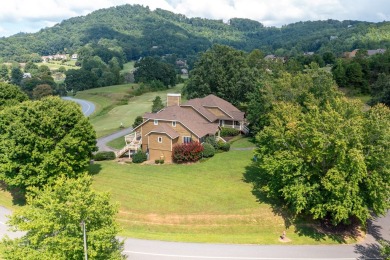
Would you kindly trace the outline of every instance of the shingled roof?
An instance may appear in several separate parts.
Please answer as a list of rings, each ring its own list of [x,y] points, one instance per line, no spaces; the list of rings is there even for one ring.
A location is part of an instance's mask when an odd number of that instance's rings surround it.
[[[192,106],[196,110],[207,118],[211,122],[212,122],[218,119],[224,119],[240,121],[244,120],[244,112],[242,112],[230,103],[212,94],[202,98],[191,99],[181,106]],[[213,114],[206,109],[207,107],[214,108],[218,108],[222,110],[228,117],[218,117]]]
[[[149,120],[160,120],[173,121],[177,121],[181,123],[188,129],[198,137],[202,137],[208,134],[215,134],[218,130],[218,124],[211,123],[202,116],[195,111],[191,109],[187,109],[183,107],[179,106],[171,106],[163,109],[156,113],[145,113],[143,118],[149,119],[143,123],[145,123]]]
[[[160,125],[145,135],[148,135],[152,133],[164,133],[168,135],[171,139],[175,139],[180,136],[175,130],[170,127],[169,127],[165,125]]]

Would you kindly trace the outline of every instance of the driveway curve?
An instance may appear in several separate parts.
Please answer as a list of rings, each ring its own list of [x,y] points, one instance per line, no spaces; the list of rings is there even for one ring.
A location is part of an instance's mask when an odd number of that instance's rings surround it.
[[[69,100],[77,103],[81,106],[83,114],[87,117],[91,115],[95,110],[95,106],[92,102],[80,99],[78,99],[71,97],[62,97],[62,99],[67,100]]]

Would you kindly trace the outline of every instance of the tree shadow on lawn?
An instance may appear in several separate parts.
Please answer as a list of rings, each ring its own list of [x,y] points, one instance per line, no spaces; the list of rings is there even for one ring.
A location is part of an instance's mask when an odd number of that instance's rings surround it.
[[[88,171],[90,175],[95,175],[99,174],[102,169],[102,166],[98,163],[95,162],[91,164],[88,167]]]
[[[10,192],[10,193],[12,197],[12,201],[13,205],[24,206],[26,203],[26,197],[24,192],[17,188],[10,188],[5,182],[1,181],[0,184],[0,190],[8,192]]]
[[[329,224],[324,223],[317,220],[313,220],[310,216],[301,215],[297,216],[292,213],[282,202],[279,198],[267,196],[268,194],[262,189],[267,181],[266,179],[262,177],[258,168],[255,163],[253,163],[245,168],[246,170],[243,176],[243,182],[250,183],[253,185],[252,194],[256,197],[258,202],[270,205],[274,214],[280,216],[284,219],[285,228],[289,228],[291,226],[295,226],[295,232],[300,236],[310,237],[316,241],[321,241],[329,238],[334,241],[340,243],[347,243],[346,238],[351,238],[357,240],[360,236],[359,226],[354,224],[352,229],[350,226],[339,226],[335,228]]]

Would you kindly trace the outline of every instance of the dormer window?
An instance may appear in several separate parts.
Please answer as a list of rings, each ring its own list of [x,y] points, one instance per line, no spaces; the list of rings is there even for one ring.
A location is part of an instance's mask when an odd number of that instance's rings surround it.
[[[158,125],[158,120],[155,119],[154,121],[154,125]]]
[[[176,127],[176,121],[172,121],[172,127]]]

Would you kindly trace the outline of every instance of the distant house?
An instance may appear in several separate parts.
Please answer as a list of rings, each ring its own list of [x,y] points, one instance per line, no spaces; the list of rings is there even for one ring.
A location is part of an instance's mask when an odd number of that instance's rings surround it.
[[[314,52],[304,52],[304,56],[310,56],[314,55]]]
[[[386,52],[386,49],[377,49],[375,50],[367,50],[367,54],[368,56],[372,56],[378,54],[382,54]]]
[[[181,94],[168,94],[167,99],[167,107],[155,113],[145,113],[143,117],[143,123],[136,127],[131,134],[125,136],[126,146],[117,153],[118,158],[128,152],[133,153],[139,149],[141,149],[149,154],[149,160],[163,159],[168,162],[172,161],[172,155],[173,147],[177,144],[189,143],[193,141],[204,142],[205,138],[209,136],[218,136],[221,127],[235,128],[245,133],[249,132],[244,123],[244,113],[239,110],[230,103],[214,95],[210,95],[203,98],[192,99],[181,105]]]
[[[54,55],[42,56],[41,58],[43,62],[48,62],[52,60],[67,60],[68,58],[66,54],[58,54]]]
[[[72,54],[71,59],[72,60],[76,61],[78,58],[78,54],[74,53],[76,54]]]
[[[53,59],[56,60],[67,60],[68,58],[66,54],[57,54],[53,56]]]
[[[31,73],[23,73],[23,79],[32,78],[32,77]]]
[[[348,59],[353,58],[355,57],[357,52],[358,52],[359,49],[356,49],[350,52],[345,52],[343,53],[343,57]]]
[[[52,60],[55,58],[51,55],[47,56],[42,56],[41,58],[43,62],[47,62]]]
[[[263,58],[266,60],[275,60],[277,57],[274,55],[270,54],[268,55],[267,55]]]

